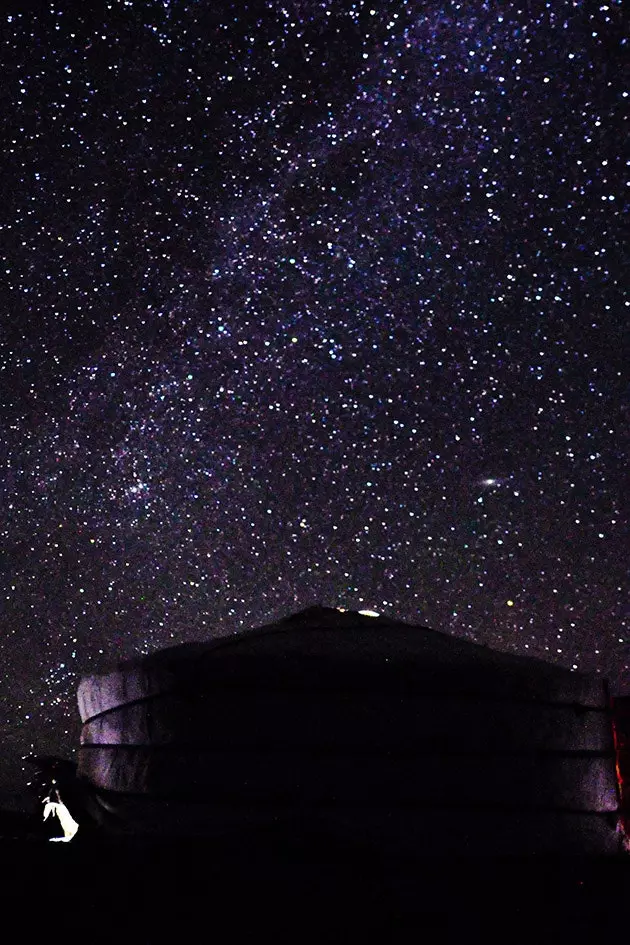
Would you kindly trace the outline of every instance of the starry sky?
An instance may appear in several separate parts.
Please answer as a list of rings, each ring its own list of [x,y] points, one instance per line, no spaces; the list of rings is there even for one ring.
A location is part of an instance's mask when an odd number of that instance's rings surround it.
[[[75,693],[78,678],[130,655],[259,625],[316,603],[377,611],[488,645],[609,677],[615,691],[630,690],[622,485],[628,425],[624,395],[623,130],[629,107],[620,69],[626,50],[619,2],[413,2],[112,0],[97,4],[58,2],[16,7],[0,20],[2,159],[0,378],[0,727],[6,756],[0,783],[17,783],[28,751],[69,753],[77,740]]]

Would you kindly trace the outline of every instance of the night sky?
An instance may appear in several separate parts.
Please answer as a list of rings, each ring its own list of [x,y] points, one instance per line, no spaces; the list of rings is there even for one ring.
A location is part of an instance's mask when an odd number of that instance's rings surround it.
[[[256,626],[316,603],[377,611],[488,645],[609,677],[615,691],[627,687],[627,552],[622,487],[628,427],[624,406],[623,145],[628,93],[623,86],[624,26],[619,2],[334,2],[330,0],[60,3],[27,5],[0,20],[2,156],[0,390],[0,721],[4,758],[0,785],[20,784],[22,757],[30,751],[69,754],[77,739],[75,690],[79,677],[134,653]]]

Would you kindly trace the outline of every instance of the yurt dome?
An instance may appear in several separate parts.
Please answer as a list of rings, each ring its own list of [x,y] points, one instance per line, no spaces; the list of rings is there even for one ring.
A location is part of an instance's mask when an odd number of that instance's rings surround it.
[[[166,649],[81,681],[78,696],[82,727],[78,774],[94,793],[102,825],[113,831],[161,835],[225,835],[228,831],[268,825],[308,826],[385,852],[411,854],[481,854],[610,853],[618,851],[617,815],[618,801],[608,695],[604,681],[535,660],[506,654],[423,627],[352,612],[315,607],[281,621],[241,635]]]

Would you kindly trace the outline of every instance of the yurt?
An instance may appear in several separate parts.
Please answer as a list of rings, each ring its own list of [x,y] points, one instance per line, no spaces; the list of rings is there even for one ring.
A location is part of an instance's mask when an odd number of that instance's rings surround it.
[[[386,855],[499,855],[617,853],[622,845],[617,823],[619,802],[609,701],[605,681],[531,659],[510,655],[423,627],[365,614],[315,607],[270,625],[235,636],[173,647],[120,665],[107,674],[84,677],[77,691],[82,727],[78,774],[93,797],[99,823],[107,831],[164,837],[218,837],[249,830],[309,830]]]

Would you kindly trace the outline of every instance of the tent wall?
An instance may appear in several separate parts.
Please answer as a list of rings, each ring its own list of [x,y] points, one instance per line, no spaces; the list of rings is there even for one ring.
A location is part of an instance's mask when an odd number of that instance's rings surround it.
[[[507,656],[421,628],[347,614],[319,610],[254,634],[186,652],[184,647],[82,682],[79,695],[83,723],[79,770],[129,829],[179,831],[195,812],[194,832],[214,832],[239,824],[298,820],[314,822],[393,850],[420,853],[471,853],[616,852],[619,842],[616,829],[617,793],[614,750],[606,689],[601,681],[539,663]]]

